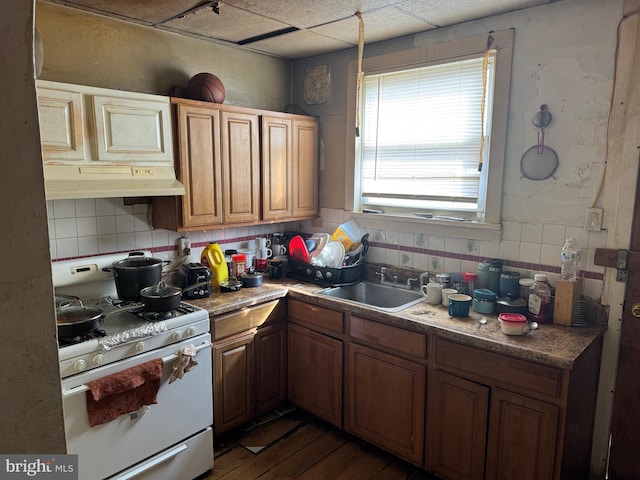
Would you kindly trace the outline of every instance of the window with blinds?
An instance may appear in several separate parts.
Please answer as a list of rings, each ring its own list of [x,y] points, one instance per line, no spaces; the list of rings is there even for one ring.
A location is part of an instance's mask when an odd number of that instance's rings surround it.
[[[486,56],[392,72],[368,74],[363,75],[360,151],[361,202],[363,206],[389,206],[441,210],[483,210],[486,179],[488,152],[491,129],[490,125],[495,56],[489,52]]]

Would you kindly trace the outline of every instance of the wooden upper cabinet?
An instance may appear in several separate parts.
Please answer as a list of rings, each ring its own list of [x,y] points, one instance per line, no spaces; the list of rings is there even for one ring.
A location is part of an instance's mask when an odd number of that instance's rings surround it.
[[[292,196],[293,206],[292,217],[317,216],[319,201],[318,197],[319,169],[319,126],[316,119],[303,119],[295,118],[292,123],[293,133],[293,192]]]
[[[61,160],[81,161],[85,159],[84,144],[84,131],[82,109],[82,95],[78,92],[45,88],[38,88],[38,106],[41,141],[44,161]]]
[[[262,219],[267,220],[289,219],[292,215],[292,123],[290,119],[279,117],[263,115],[261,123],[262,157]]]
[[[257,221],[259,217],[260,191],[260,174],[259,121],[258,114],[222,110],[220,118],[221,124],[221,149],[223,184],[223,223],[247,223]]]
[[[180,177],[185,187],[185,194],[182,200],[183,222],[185,226],[202,226],[218,224],[222,224],[222,180],[220,154],[220,115],[218,110],[182,105],[177,105],[177,118],[179,162]]]

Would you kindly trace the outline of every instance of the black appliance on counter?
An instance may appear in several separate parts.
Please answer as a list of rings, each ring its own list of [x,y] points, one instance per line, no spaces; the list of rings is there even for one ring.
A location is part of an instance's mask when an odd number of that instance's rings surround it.
[[[211,281],[212,273],[210,269],[202,264],[197,262],[183,264],[180,268],[178,274],[178,281],[179,285],[183,290],[182,297],[186,299],[196,299],[209,297],[211,293]],[[197,286],[189,288],[193,285]]]

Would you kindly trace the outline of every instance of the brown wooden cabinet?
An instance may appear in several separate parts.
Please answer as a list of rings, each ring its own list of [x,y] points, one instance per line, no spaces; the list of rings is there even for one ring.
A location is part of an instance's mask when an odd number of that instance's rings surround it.
[[[318,211],[318,122],[314,118],[260,110],[181,99],[172,99],[177,157],[176,161],[177,177],[185,186],[185,197],[153,197],[153,227],[180,231],[213,228],[229,224],[244,225],[315,217]]]
[[[284,321],[286,317],[286,300],[271,302],[213,318],[212,322],[214,361],[213,389],[214,393],[214,426],[217,433],[228,430],[245,422],[253,417],[274,407],[286,399],[286,330]]]
[[[289,299],[288,306],[288,398],[292,403],[341,428],[343,411],[343,347],[344,317],[341,312]]]

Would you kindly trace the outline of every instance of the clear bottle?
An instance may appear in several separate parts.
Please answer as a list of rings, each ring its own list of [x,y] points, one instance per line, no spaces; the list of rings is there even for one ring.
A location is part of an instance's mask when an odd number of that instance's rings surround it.
[[[551,300],[551,290],[546,274],[534,274],[534,283],[530,290],[528,301],[528,314],[527,316],[529,321],[534,321],[540,324],[548,323],[552,323]]]
[[[571,237],[565,241],[561,254],[561,279],[575,282],[578,276],[580,255],[575,237]]]

